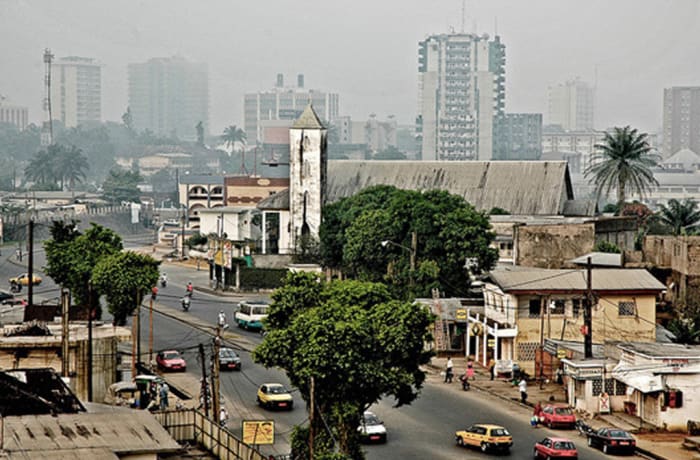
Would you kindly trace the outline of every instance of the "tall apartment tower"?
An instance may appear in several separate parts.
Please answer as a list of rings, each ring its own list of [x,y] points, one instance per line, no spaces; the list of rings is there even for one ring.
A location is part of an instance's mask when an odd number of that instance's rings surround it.
[[[419,138],[422,160],[491,160],[497,147],[494,143],[495,128],[505,109],[505,47],[498,36],[491,40],[487,34],[479,35],[462,33],[434,35],[419,43],[419,114],[416,121],[416,132]]]
[[[684,148],[700,154],[700,87],[675,87],[664,89],[663,134],[663,157],[667,158]]]
[[[52,119],[61,121],[66,127],[75,127],[86,122],[101,122],[101,64],[94,59],[74,56],[70,56],[54,60],[51,64],[51,91]]]
[[[190,62],[179,56],[165,58],[153,58],[144,63],[129,64],[128,68],[129,80],[129,106],[133,119],[133,125],[136,130],[149,130],[158,135],[167,136],[174,134],[184,140],[196,140],[196,126],[201,120],[206,136],[209,126],[208,70],[205,64]]]
[[[594,107],[595,95],[594,88],[587,83],[577,78],[568,81],[562,84],[553,85],[548,88],[548,117],[547,124],[554,125],[558,125],[563,129],[567,131],[591,131],[594,127]]]
[[[262,142],[262,134],[263,128],[260,121],[271,120],[289,120],[289,124],[300,117],[306,107],[311,103],[316,114],[325,122],[333,122],[339,117],[339,94],[304,88],[304,74],[297,75],[297,83],[295,87],[285,86],[283,74],[277,74],[276,85],[273,89],[256,93],[249,93],[244,95],[244,126],[248,143]]]

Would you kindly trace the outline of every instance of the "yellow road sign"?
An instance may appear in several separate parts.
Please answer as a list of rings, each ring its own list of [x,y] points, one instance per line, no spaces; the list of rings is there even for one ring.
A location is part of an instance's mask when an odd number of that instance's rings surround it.
[[[258,444],[256,445],[265,444],[274,444],[274,421],[270,420],[244,420],[242,424],[243,442],[251,445]]]

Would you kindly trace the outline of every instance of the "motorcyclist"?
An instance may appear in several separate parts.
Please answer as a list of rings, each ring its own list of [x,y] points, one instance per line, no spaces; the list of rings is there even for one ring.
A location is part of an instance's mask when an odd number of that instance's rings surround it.
[[[162,287],[166,287],[167,283],[167,273],[163,272],[160,277],[160,282]]]
[[[183,310],[187,311],[189,309],[190,305],[190,297],[189,295],[185,295],[181,300]]]
[[[187,283],[186,290],[186,295],[190,297],[192,296],[193,292],[193,286],[191,281]]]

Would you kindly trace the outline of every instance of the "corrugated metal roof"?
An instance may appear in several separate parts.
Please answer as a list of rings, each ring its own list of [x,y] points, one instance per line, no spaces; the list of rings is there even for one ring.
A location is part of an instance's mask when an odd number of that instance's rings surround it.
[[[700,360],[700,346],[694,345],[673,344],[665,343],[626,342],[618,344],[618,348],[623,350],[635,353],[651,358],[669,358],[695,359]]]
[[[491,271],[489,276],[504,292],[521,291],[586,291],[586,270],[560,270],[538,269],[521,269],[514,270],[504,269]],[[597,291],[619,291],[623,290],[638,291],[659,291],[664,290],[665,286],[644,269],[593,269],[592,274],[592,290]]]
[[[82,460],[86,459],[97,460],[118,460],[120,457],[107,448],[86,448],[84,449],[58,450],[44,451],[27,451],[7,452],[7,459],[28,460]]]
[[[126,413],[70,414],[9,417],[4,418],[4,447],[5,451],[28,453],[34,452],[71,451],[77,449],[107,449],[115,453],[136,453],[175,452],[181,449],[179,445],[149,412],[140,410],[132,410]]]
[[[441,189],[462,197],[477,209],[488,211],[495,207],[502,208],[515,215],[557,215],[562,213],[566,201],[574,198],[566,162],[519,161],[501,161],[489,162],[471,161],[453,162],[399,161],[368,161],[334,160],[328,162],[328,198],[330,202],[354,195],[364,188],[376,185],[392,185],[400,189],[419,190]]]
[[[586,265],[588,257],[592,258],[590,263],[594,266],[599,266],[622,267],[623,265],[622,254],[593,252],[571,260],[569,261],[577,265]]]

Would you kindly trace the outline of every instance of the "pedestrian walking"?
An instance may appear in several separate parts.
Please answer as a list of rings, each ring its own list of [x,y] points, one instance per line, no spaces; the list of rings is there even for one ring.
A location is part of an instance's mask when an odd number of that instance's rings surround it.
[[[467,380],[471,379],[473,380],[475,379],[474,372],[473,363],[471,359],[468,360],[467,367],[466,376]]]
[[[445,379],[444,382],[447,383],[452,383],[453,373],[453,362],[450,356],[448,359],[446,365]]]
[[[221,309],[218,318],[218,326],[223,329],[227,329],[228,327],[228,325],[226,321],[226,317],[224,311],[222,310]]]
[[[494,359],[492,358],[491,358],[488,365],[490,376],[490,380],[494,380],[495,374],[495,367],[496,363]]]
[[[221,407],[219,415],[219,421],[221,428],[225,428],[229,417],[228,413],[225,407]]]
[[[169,404],[168,400],[169,390],[167,383],[163,382],[160,387],[160,408],[161,410],[165,410],[168,408]]]
[[[518,383],[518,387],[520,392],[521,400],[522,403],[525,404],[527,399],[527,383],[525,379],[521,378],[520,382]]]

